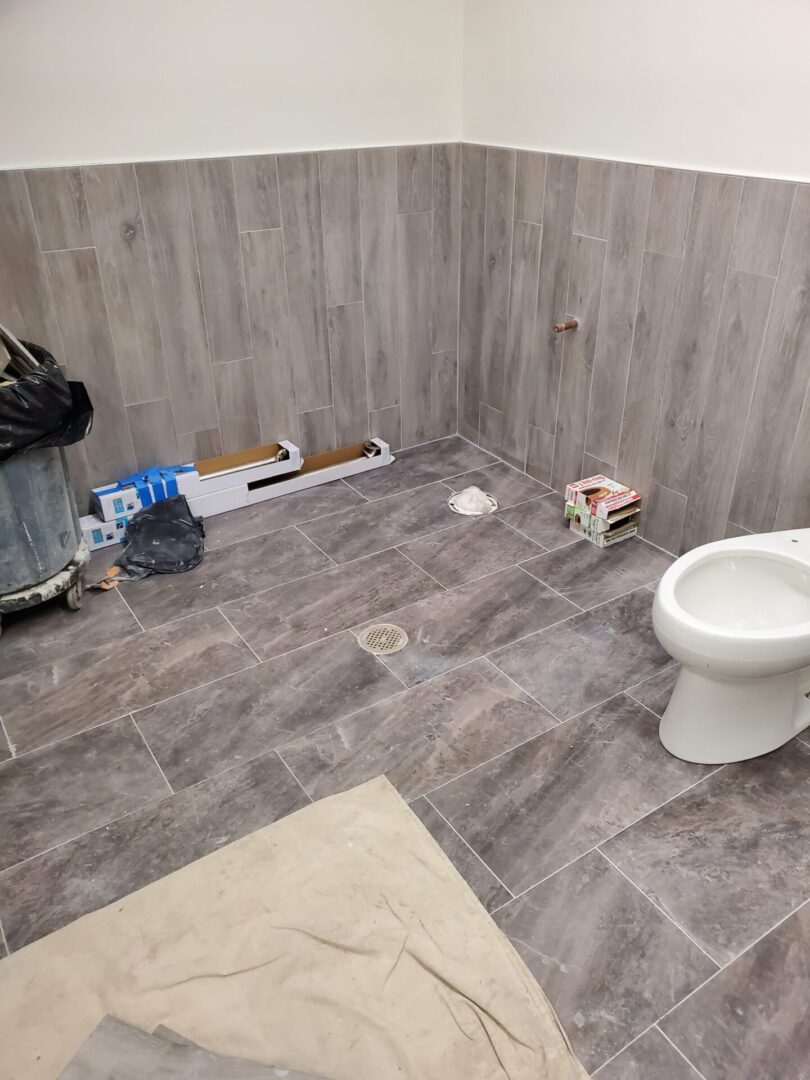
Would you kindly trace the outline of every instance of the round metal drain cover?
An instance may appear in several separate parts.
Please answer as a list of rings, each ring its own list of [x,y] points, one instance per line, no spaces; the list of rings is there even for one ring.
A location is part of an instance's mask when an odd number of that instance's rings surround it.
[[[374,654],[391,654],[399,651],[407,645],[408,639],[406,632],[395,624],[379,623],[366,628],[358,637],[358,642],[362,648]]]

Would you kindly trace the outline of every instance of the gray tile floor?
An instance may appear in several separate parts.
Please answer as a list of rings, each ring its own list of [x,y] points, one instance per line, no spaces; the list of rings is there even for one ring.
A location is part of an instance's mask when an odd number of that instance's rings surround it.
[[[810,1080],[810,743],[800,740],[755,762],[716,769],[690,765],[668,756],[656,737],[677,670],[651,633],[651,591],[670,559],[635,539],[603,553],[566,532],[560,496],[456,436],[401,453],[390,469],[275,500],[210,521],[207,559],[190,574],[124,585],[117,593],[89,594],[81,612],[71,615],[57,604],[8,620],[0,645],[0,956],[314,800],[386,772],[528,963],[556,1007],[579,1056],[599,1080]],[[384,663],[359,649],[356,633],[382,617],[406,627],[411,644]],[[473,482],[495,494],[502,507],[494,518],[462,521],[445,506],[449,493]]]

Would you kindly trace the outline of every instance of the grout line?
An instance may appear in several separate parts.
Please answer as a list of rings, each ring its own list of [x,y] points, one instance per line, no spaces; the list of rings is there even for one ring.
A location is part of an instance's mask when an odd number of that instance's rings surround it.
[[[691,1061],[686,1055],[658,1025],[657,1021],[654,1027],[659,1033],[672,1047],[676,1052],[694,1071],[699,1080],[705,1080],[704,1076]]]
[[[515,680],[495,666],[487,656],[478,657],[485,663],[499,676],[505,679],[517,688],[520,692],[528,697],[537,705],[550,715],[556,721],[558,725],[563,723],[557,715],[530,693],[523,688]]]
[[[134,717],[130,713],[130,718],[138,734],[160,773],[168,788],[169,795],[175,794],[175,790],[169,781],[167,777],[148,742]]]
[[[40,249],[40,253],[43,255],[80,251],[95,250],[95,244],[89,245],[79,245],[74,247],[51,249]]]
[[[5,738],[6,742],[7,742],[10,754],[10,760],[16,759],[17,755],[16,745],[11,740],[3,720],[2,714],[0,714],[0,731]]]
[[[315,801],[307,791],[302,783],[282,755],[279,750],[269,752],[274,754],[287,770],[304,795],[308,803],[311,804]]]
[[[124,596],[119,587],[115,587],[114,591],[120,598],[126,608],[135,620],[141,632],[146,632],[145,628]]]
[[[256,652],[223,611],[219,608],[215,609],[220,613],[226,622],[254,656],[257,662],[257,666],[262,663],[261,657]],[[250,669],[242,669],[245,670],[252,670]]]
[[[461,842],[464,846],[474,857],[505,890],[512,899],[513,897],[512,891],[505,884],[474,850],[452,824],[430,800],[427,795],[421,796]],[[499,908],[505,905],[498,905]]]
[[[0,939],[5,947],[6,953],[6,957],[11,956],[11,950],[8,943],[3,926],[1,919],[0,921]]]
[[[432,580],[444,591],[449,591],[449,588],[442,583],[433,575],[417,563],[402,549],[409,543],[417,542],[420,540],[428,539],[432,534],[427,534],[427,536],[416,538],[412,541],[407,541],[401,546],[394,549],[402,555],[418,569]],[[449,526],[448,529],[437,530],[437,534],[448,530],[456,526]]]
[[[313,540],[300,529],[298,525],[289,526],[296,530],[304,539],[306,541],[313,545],[317,550],[327,558],[332,565],[322,569],[326,570],[335,568],[339,564],[330,556]],[[303,577],[307,577],[311,575],[303,575]],[[295,580],[301,580],[301,578],[296,578]]]
[[[647,893],[620,868],[601,848],[597,847],[596,852],[626,880],[631,887],[645,899],[695,946],[714,964],[719,968],[718,962],[707,951],[704,947],[691,936],[686,929],[682,926],[651,896]]]
[[[605,1059],[591,1075],[592,1080],[598,1080],[599,1075],[605,1067],[616,1059],[621,1054],[626,1050],[635,1045],[641,1038],[655,1027],[655,1021],[644,1029],[618,1050],[609,1057]]]

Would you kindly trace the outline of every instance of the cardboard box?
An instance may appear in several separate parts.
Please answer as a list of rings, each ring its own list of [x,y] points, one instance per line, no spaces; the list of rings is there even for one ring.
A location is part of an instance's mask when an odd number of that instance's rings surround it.
[[[638,519],[633,519],[623,525],[618,529],[605,532],[598,532],[584,528],[579,520],[572,519],[569,526],[571,531],[583,537],[598,547],[606,548],[636,535],[638,531]]]
[[[83,538],[90,551],[96,550],[117,544],[123,544],[125,540],[126,530],[132,515],[121,517],[112,521],[105,521],[95,515],[87,515],[80,518],[80,524]]]
[[[597,518],[607,518],[614,512],[622,509],[640,500],[638,493],[633,489],[601,474],[598,474],[567,485],[565,494],[566,502],[573,504]]]

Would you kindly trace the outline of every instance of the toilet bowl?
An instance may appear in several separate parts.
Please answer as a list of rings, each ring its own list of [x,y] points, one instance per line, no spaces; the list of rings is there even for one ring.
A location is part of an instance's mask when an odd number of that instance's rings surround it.
[[[658,585],[653,606],[653,626],[660,643],[682,666],[670,701],[658,728],[663,745],[675,756],[694,763],[717,764],[746,760],[774,750],[810,725],[810,528],[722,540],[692,550],[669,567]]]

